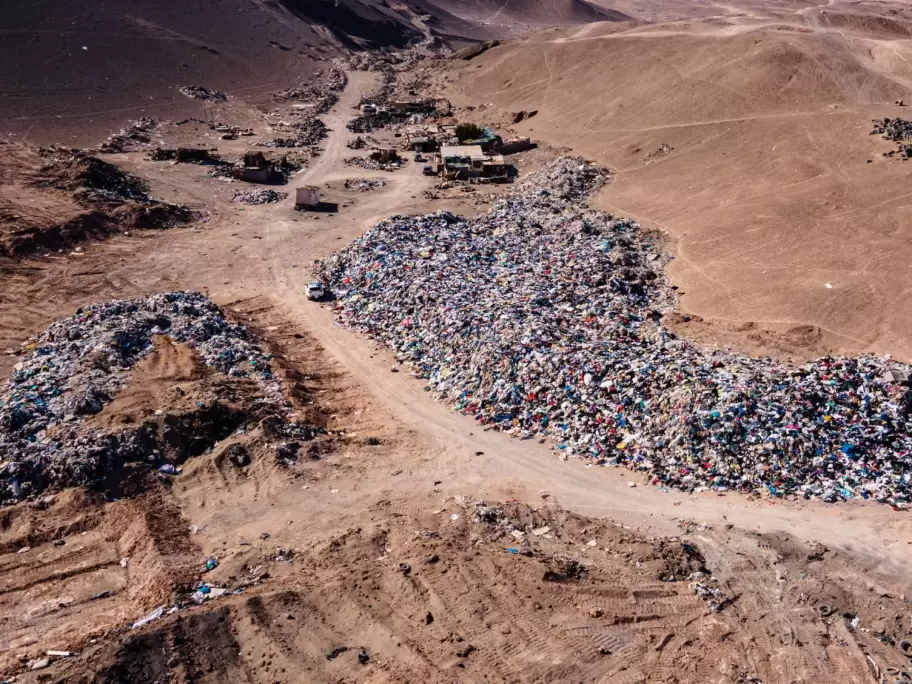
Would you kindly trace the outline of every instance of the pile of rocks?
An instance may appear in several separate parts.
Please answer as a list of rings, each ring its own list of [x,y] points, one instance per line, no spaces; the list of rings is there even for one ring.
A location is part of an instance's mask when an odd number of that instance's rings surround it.
[[[281,383],[273,373],[270,355],[264,353],[244,327],[229,322],[218,307],[198,292],[166,292],[141,299],[114,301],[83,307],[71,317],[58,321],[25,345],[26,353],[0,395],[0,504],[9,504],[49,488],[96,484],[128,461],[151,461],[154,466],[160,465],[159,451],[149,448],[149,432],[142,427],[108,430],[87,427],[84,422],[101,411],[127,382],[127,372],[153,349],[153,336],[166,334],[175,342],[191,345],[207,367],[233,378],[251,378],[259,388],[260,402],[282,409],[285,404]],[[226,405],[215,401],[197,406],[215,430],[230,433],[244,421]],[[272,428],[302,436],[314,433],[308,426]]]
[[[239,190],[235,192],[232,199],[236,203],[248,205],[259,205],[273,203],[281,201],[288,197],[288,193],[269,189],[261,189],[263,190],[245,191]]]
[[[832,501],[857,497],[907,506],[912,478],[912,405],[907,366],[873,356],[824,358],[797,368],[725,352],[708,351],[671,334],[660,321],[677,303],[663,270],[666,258],[638,224],[588,209],[583,200],[609,176],[580,159],[563,158],[531,176],[485,213],[466,221],[448,213],[389,218],[316,268],[334,290],[338,320],[385,343],[443,400],[482,423],[522,438],[549,435],[561,453],[650,472],[654,483],[692,491],[700,489],[762,491],[775,496],[790,493]]]
[[[203,101],[218,102],[227,102],[228,97],[226,93],[196,85],[189,85],[178,88],[178,90],[187,97]]]
[[[873,120],[874,127],[870,135],[880,134],[885,140],[893,141],[897,143],[896,147],[893,151],[886,152],[883,156],[892,158],[896,155],[901,155],[903,160],[912,158],[912,122],[900,118],[894,119],[885,118],[881,120],[877,119]]]
[[[886,118],[872,120],[874,127],[870,135],[880,135],[887,140],[899,142],[912,140],[912,122],[899,118],[893,119]]]

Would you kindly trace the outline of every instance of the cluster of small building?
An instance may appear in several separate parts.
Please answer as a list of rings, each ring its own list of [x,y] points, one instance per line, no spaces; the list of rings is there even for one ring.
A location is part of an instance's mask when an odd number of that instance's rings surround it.
[[[419,156],[428,155],[424,169],[425,175],[436,175],[459,180],[473,178],[508,179],[513,173],[513,166],[505,160],[504,155],[531,149],[535,145],[527,138],[505,141],[490,128],[482,128],[482,135],[476,139],[460,141],[456,134],[457,124],[419,123],[406,126],[404,133],[406,148]]]
[[[359,108],[363,117],[381,117],[391,124],[395,135],[400,141],[397,146],[400,151],[407,151],[415,155],[415,161],[425,161],[424,173],[453,180],[484,178],[495,180],[507,180],[514,175],[513,167],[504,159],[504,155],[512,154],[536,147],[527,137],[505,141],[489,127],[476,128],[478,136],[467,139],[458,122],[450,116],[452,108],[448,101],[434,102],[427,100],[392,100],[384,104],[362,103]],[[370,158],[382,163],[395,158],[395,148],[374,148]]]

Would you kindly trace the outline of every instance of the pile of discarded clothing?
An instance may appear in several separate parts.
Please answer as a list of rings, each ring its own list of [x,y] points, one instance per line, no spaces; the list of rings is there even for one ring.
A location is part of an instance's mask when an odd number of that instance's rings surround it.
[[[24,345],[25,354],[0,395],[0,504],[9,504],[50,488],[96,484],[120,470],[125,462],[140,461],[159,467],[161,458],[146,426],[125,426],[122,430],[93,428],[86,422],[103,411],[127,383],[129,370],[153,350],[155,335],[167,335],[173,342],[190,345],[206,367],[229,378],[249,378],[258,388],[258,405],[270,405],[279,417],[271,432],[303,436],[316,434],[310,426],[288,426],[282,417],[286,404],[282,384],[272,371],[271,356],[262,350],[245,327],[229,322],[222,311],[199,292],[167,292],[140,299],[111,301],[81,308],[71,317],[54,322],[47,330]],[[187,419],[205,421],[216,437],[225,438],[246,419],[232,404],[213,400],[196,404],[197,415]],[[178,434],[182,418],[177,417],[162,429]],[[157,435],[167,445],[167,435]]]
[[[263,190],[245,191],[239,190],[234,193],[233,198],[233,202],[248,205],[259,205],[273,203],[281,201],[288,197],[288,193],[269,189],[261,189]]]
[[[665,275],[666,257],[639,224],[587,208],[584,200],[609,177],[581,159],[563,158],[533,174],[485,213],[468,220],[446,213],[389,218],[316,267],[336,296],[335,312],[342,323],[384,342],[426,382],[430,392],[479,422],[522,438],[550,435],[560,453],[650,472],[654,483],[688,490],[741,490],[778,496],[788,494],[833,501],[858,497],[908,506],[912,476],[912,399],[908,367],[876,356],[824,358],[798,367],[701,347],[677,338],[662,325],[663,316],[675,309],[677,298]]]

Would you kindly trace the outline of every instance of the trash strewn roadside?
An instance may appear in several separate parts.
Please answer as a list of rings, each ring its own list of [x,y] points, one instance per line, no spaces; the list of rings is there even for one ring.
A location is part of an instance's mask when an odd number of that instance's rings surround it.
[[[665,257],[637,223],[587,209],[584,198],[606,180],[601,171],[579,159],[563,158],[529,177],[485,214],[466,220],[445,212],[387,219],[316,268],[334,291],[338,320],[387,344],[439,398],[483,424],[522,438],[549,435],[560,452],[650,472],[653,483],[697,491],[705,489],[759,491],[775,496],[793,494],[833,501],[858,497],[904,506],[910,502],[912,435],[908,367],[880,357],[829,357],[795,368],[771,361],[701,348],[668,332],[660,320],[676,306],[676,294],[664,275]]]

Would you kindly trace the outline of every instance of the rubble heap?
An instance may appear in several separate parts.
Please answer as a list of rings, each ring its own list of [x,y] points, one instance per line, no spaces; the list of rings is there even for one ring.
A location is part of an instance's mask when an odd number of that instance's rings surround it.
[[[220,102],[227,102],[228,97],[226,93],[196,85],[189,85],[178,88],[178,90],[187,97],[203,101]]]
[[[405,122],[412,118],[414,112],[394,111],[382,108],[374,112],[363,112],[349,121],[346,127],[351,131],[357,133],[369,133],[376,129],[380,129],[398,123]],[[436,114],[436,107],[432,100],[424,100],[419,107],[420,113],[430,116]]]
[[[46,162],[41,171],[40,187],[51,187],[71,192],[74,199],[85,206],[110,210],[126,207],[126,211],[119,215],[122,222],[137,228],[162,228],[179,225],[197,218],[198,214],[185,206],[161,201],[150,197],[147,186],[142,179],[122,171],[117,167],[80,150],[58,147],[52,147],[38,151]]]
[[[233,198],[233,202],[248,205],[259,205],[273,203],[281,201],[288,197],[288,193],[269,189],[261,189],[263,190],[245,191],[239,190],[234,193]]]
[[[0,395],[0,504],[15,502],[50,487],[94,484],[125,462],[152,460],[157,466],[156,450],[150,449],[143,427],[115,431],[86,427],[85,420],[104,409],[127,380],[127,372],[153,349],[153,336],[166,333],[174,342],[190,344],[207,366],[228,376],[251,378],[259,387],[264,402],[279,407],[285,406],[281,386],[270,367],[270,356],[262,351],[243,326],[230,323],[218,307],[197,292],[167,292],[140,299],[114,301],[83,307],[70,318],[59,320],[24,346],[27,352]],[[307,427],[284,423],[273,431],[294,432],[304,438],[313,431]],[[204,408],[217,420],[227,420],[228,411],[216,401]]]
[[[348,158],[343,159],[343,165],[360,168],[367,170],[385,170],[389,171],[398,170],[401,166],[398,160],[384,163],[368,157],[353,156]]]
[[[42,185],[76,193],[85,201],[105,201],[118,202],[133,201],[142,203],[150,201],[147,193],[148,188],[144,181],[137,177],[122,171],[116,166],[79,150],[60,147],[53,147],[38,151],[46,162],[41,171],[43,178]]]
[[[362,179],[347,179],[344,183],[345,189],[352,189],[364,192],[372,191],[385,186],[387,182],[382,180]]]
[[[99,150],[104,153],[119,153],[132,150],[151,144],[152,138],[150,134],[157,128],[158,123],[154,118],[142,117],[119,131],[112,134],[99,145]]]
[[[773,495],[792,493],[831,501],[861,496],[905,507],[909,503],[912,474],[912,394],[906,380],[910,368],[878,357],[827,357],[794,369],[772,361],[707,350],[677,338],[663,327],[660,319],[676,306],[676,297],[664,274],[664,257],[637,223],[587,209],[584,200],[607,176],[581,159],[563,158],[531,176],[484,214],[464,220],[446,212],[388,219],[316,267],[333,289],[339,321],[384,342],[443,400],[481,423],[523,438],[548,434],[561,452],[653,473],[652,482],[689,490],[762,490]]]
[[[262,147],[272,148],[287,147],[311,147],[316,145],[327,136],[328,129],[322,120],[313,116],[310,116],[302,120],[286,126],[286,130],[294,133],[294,137],[278,138],[257,144]]]

